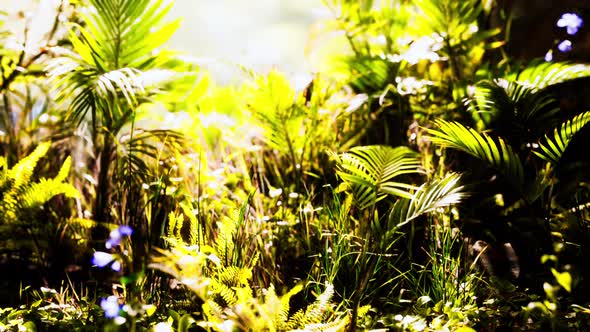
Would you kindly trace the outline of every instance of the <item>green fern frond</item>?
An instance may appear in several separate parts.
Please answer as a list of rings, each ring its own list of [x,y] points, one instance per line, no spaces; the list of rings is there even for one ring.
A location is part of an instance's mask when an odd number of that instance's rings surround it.
[[[377,56],[361,56],[350,57],[345,59],[344,63],[347,67],[347,71],[350,72],[351,77],[349,78],[351,87],[356,91],[370,94],[373,93],[382,93],[387,86],[389,84],[394,81],[399,71],[399,64]]]
[[[209,330],[212,329],[216,331],[224,331],[220,327],[224,320],[224,312],[223,307],[211,300],[208,300],[201,306],[205,320],[206,321],[199,322],[198,325]]]
[[[216,275],[216,278],[222,282],[222,283],[231,287],[244,287],[248,285],[252,277],[252,270],[248,268],[240,268],[232,266],[222,268]]]
[[[295,313],[289,320],[287,324],[288,329],[293,330],[304,328],[313,324],[320,324],[324,322],[324,316],[329,310],[331,306],[330,302],[334,294],[334,285],[328,284],[323,292],[317,297],[315,301],[304,310],[302,309]]]
[[[49,142],[41,144],[29,155],[18,162],[13,168],[3,171],[3,183],[1,187],[0,216],[1,220],[7,223],[20,223],[31,222],[32,214],[36,213],[40,207],[54,197],[62,194],[69,198],[76,198],[80,195],[77,189],[69,183],[64,182],[68,175],[71,163],[70,158],[66,159],[56,177],[52,179],[41,178],[38,182],[32,182],[33,173],[40,159],[45,156],[50,146]]]
[[[222,282],[218,282],[214,279],[210,281],[210,290],[214,300],[217,297],[219,297],[221,301],[217,301],[225,306],[230,306],[236,304],[238,301],[238,297],[235,290],[229,287]]]
[[[415,186],[393,180],[400,175],[420,173],[420,161],[417,153],[406,147],[370,146],[353,147],[349,152],[338,155],[333,153],[330,154],[337,161],[337,173],[341,179],[351,187],[356,201],[360,208],[365,208],[374,204],[389,195],[401,197],[412,197],[410,191],[415,190]]]
[[[21,190],[24,185],[29,183],[32,176],[34,170],[39,160],[40,159],[47,154],[47,153],[51,144],[52,143],[46,142],[41,144],[29,155],[21,160],[13,167],[8,172],[8,177],[14,181],[12,190],[16,192]]]
[[[423,14],[422,20],[418,26],[423,27],[430,27],[432,32],[448,35],[448,38],[458,39],[469,30],[469,25],[477,22],[478,17],[483,9],[481,1],[476,0],[454,1],[441,1],[419,0],[415,2]]]
[[[297,285],[291,289],[285,294],[280,298],[280,306],[279,317],[277,317],[277,323],[281,323],[276,325],[281,328],[285,327],[288,322],[288,320],[290,309],[290,301],[291,297],[297,294],[303,290],[303,285]]]
[[[514,184],[516,188],[522,188],[524,181],[524,176],[523,167],[520,158],[504,140],[499,137],[495,139],[484,133],[480,134],[472,128],[468,128],[457,122],[450,122],[443,120],[436,120],[435,122],[439,130],[429,129],[428,133],[432,135],[430,138],[435,144],[460,150],[469,154],[486,162],[496,169],[505,176],[510,183]]]
[[[234,235],[237,229],[235,221],[231,218],[227,216],[223,216],[220,222],[217,223],[217,227],[218,231],[214,246],[216,252],[219,257],[224,263],[226,265],[230,265],[232,256],[234,249]]]
[[[291,161],[296,164],[300,162],[300,156],[302,155],[306,140],[304,121],[305,117],[300,107],[295,104],[295,91],[291,86],[289,82],[283,75],[278,72],[273,70],[266,76],[257,77],[254,85],[250,87],[247,99],[247,105],[260,126],[264,131],[263,140],[269,147],[292,159]]]
[[[564,153],[575,134],[579,132],[590,120],[590,112],[584,112],[569,120],[563,123],[560,127],[553,130],[553,135],[549,134],[545,135],[543,139],[539,144],[541,151],[532,151],[538,156],[544,160],[554,162],[552,163],[557,163]]]
[[[286,308],[284,302],[278,297],[275,290],[274,285],[271,284],[264,295],[264,308],[268,310],[268,315],[271,320],[272,327],[276,329],[281,329],[281,325],[286,321],[289,313],[289,309],[290,305],[288,299],[286,302]]]
[[[20,202],[20,206],[24,208],[32,208],[37,207],[46,202],[53,197],[62,194],[66,197],[71,198],[78,198],[80,195],[77,189],[72,185],[68,183],[63,183],[54,179],[41,179],[36,183],[30,184],[24,192],[19,196]]]
[[[170,239],[181,240],[182,236],[181,232],[184,222],[184,217],[181,213],[177,215],[174,211],[171,211],[168,216],[167,233],[167,238]]]
[[[64,162],[58,173],[54,179],[54,180],[58,182],[62,182],[66,181],[70,171],[71,167],[72,159],[68,156]]]

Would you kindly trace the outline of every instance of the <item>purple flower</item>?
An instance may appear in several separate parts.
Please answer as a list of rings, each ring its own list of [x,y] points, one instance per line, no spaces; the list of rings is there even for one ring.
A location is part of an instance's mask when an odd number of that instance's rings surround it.
[[[571,51],[572,49],[572,45],[571,41],[567,40],[565,40],[558,44],[557,48],[562,52],[566,53]]]
[[[570,35],[575,35],[583,24],[583,19],[576,14],[574,13],[566,13],[561,16],[561,17],[557,22],[557,26],[560,27],[566,27],[567,33]]]
[[[133,232],[132,228],[130,226],[126,225],[121,225],[118,229],[121,236],[131,236]]]
[[[544,58],[544,59],[546,62],[550,62],[553,61],[553,54],[552,50],[549,50],[546,54]]]
[[[102,268],[103,267],[104,267],[110,263],[114,260],[114,256],[111,254],[104,252],[98,251],[94,253],[92,260],[92,264]]]
[[[103,298],[100,303],[101,308],[105,311],[105,317],[110,318],[115,318],[119,316],[119,314],[121,307],[118,301],[118,297],[113,295],[106,298],[107,299]]]
[[[114,261],[112,265],[111,264],[111,269],[116,272],[119,272],[121,269],[121,263],[118,261]]]
[[[121,225],[121,226],[114,230],[110,232],[109,237],[105,245],[107,249],[110,249],[120,244],[123,237],[126,236],[130,236],[133,232],[132,228],[130,226],[126,225]]]
[[[98,251],[94,253],[92,260],[92,264],[102,268],[110,264],[111,264],[111,269],[114,271],[119,272],[121,269],[121,264],[119,261],[115,260],[115,256],[111,254],[104,252]]]

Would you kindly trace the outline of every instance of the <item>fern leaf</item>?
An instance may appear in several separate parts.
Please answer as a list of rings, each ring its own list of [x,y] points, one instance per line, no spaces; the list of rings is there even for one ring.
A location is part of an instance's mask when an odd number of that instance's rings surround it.
[[[19,205],[23,208],[35,208],[39,207],[44,203],[48,201],[53,197],[62,194],[69,198],[78,198],[79,194],[78,190],[70,184],[58,182],[53,179],[42,179],[37,183],[30,184],[27,188],[19,197]]]
[[[276,325],[282,327],[286,325],[288,321],[289,314],[290,308],[290,301],[291,297],[297,294],[303,290],[303,286],[299,284],[292,288],[287,294],[283,295],[280,299],[280,325]]]
[[[71,161],[72,163],[71,157],[68,156],[64,162],[58,173],[54,179],[54,180],[58,182],[65,182],[69,174],[71,167]]]
[[[184,214],[184,215],[188,217],[189,221],[188,230],[188,239],[187,243],[190,245],[200,244],[200,241],[203,240],[203,235],[202,230],[199,223],[192,206],[190,202],[184,202],[179,204],[182,209]],[[180,236],[180,230],[182,226],[178,229],[178,233]]]
[[[332,284],[328,284],[325,290],[317,298],[314,302],[308,306],[305,310],[301,309],[291,317],[287,324],[288,328],[292,330],[293,329],[304,328],[311,324],[323,323],[325,313],[330,309],[330,302],[334,294],[334,288]]]
[[[9,172],[8,176],[14,181],[13,188],[14,191],[19,191],[25,184],[29,183],[31,177],[39,159],[45,156],[50,147],[51,143],[45,142],[36,147],[36,149],[29,155],[23,159],[18,162]]]

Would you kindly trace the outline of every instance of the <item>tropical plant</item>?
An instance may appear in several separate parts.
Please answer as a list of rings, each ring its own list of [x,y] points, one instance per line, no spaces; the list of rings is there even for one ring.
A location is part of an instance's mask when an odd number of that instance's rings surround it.
[[[434,122],[437,129],[428,129],[432,142],[438,145],[463,151],[481,161],[500,176],[497,181],[489,181],[490,191],[480,190],[474,197],[489,202],[481,205],[496,211],[490,213],[503,222],[494,221],[494,224],[484,221],[493,230],[487,240],[498,243],[517,241],[517,254],[526,257],[525,262],[537,261],[542,253],[530,249],[529,241],[538,242],[536,246],[545,247],[550,244],[550,231],[560,232],[565,226],[558,220],[564,218],[563,214],[547,223],[540,221],[548,215],[554,215],[577,204],[566,197],[582,189],[573,187],[573,193],[567,184],[558,184],[560,176],[558,172],[560,160],[577,133],[590,121],[588,112],[581,113],[563,122],[558,104],[550,92],[551,83],[560,83],[587,74],[585,67],[566,64],[539,64],[525,68],[522,74],[512,75],[517,81],[500,80],[478,83],[472,106],[486,119],[485,124],[490,130],[483,133],[455,121],[438,120]],[[485,172],[472,167],[471,176]],[[525,234],[536,233],[533,238]],[[509,236],[509,229],[516,230]],[[497,199],[494,207],[494,194]]]
[[[72,133],[72,129],[79,128],[88,132],[98,167],[96,178],[96,194],[93,206],[93,218],[100,222],[111,221],[111,180],[113,176],[128,185],[132,182],[141,185],[149,176],[149,165],[145,158],[156,160],[161,153],[154,140],[164,142],[169,148],[181,137],[168,130],[140,130],[135,127],[140,106],[144,106],[156,97],[164,83],[173,79],[176,73],[166,68],[171,59],[170,53],[157,50],[177,29],[179,21],[163,24],[162,20],[172,4],[165,5],[163,1],[148,2],[135,0],[127,1],[110,0],[106,1],[91,1],[85,11],[80,12],[85,25],[74,24],[69,32],[73,50],[60,49],[62,56],[49,63],[48,70],[55,83],[59,101],[70,104],[63,124],[65,133]]]
[[[342,233],[335,235],[342,240],[335,240],[339,247],[338,252],[340,256],[335,259],[345,270],[348,263],[355,271],[354,287],[349,295],[352,311],[351,326],[356,326],[360,304],[369,289],[379,289],[388,284],[404,273],[399,266],[388,265],[386,257],[399,256],[398,242],[406,237],[411,251],[414,234],[414,221],[419,216],[439,208],[458,203],[462,197],[461,189],[457,184],[459,176],[451,174],[443,179],[417,187],[392,180],[399,175],[419,173],[418,160],[413,152],[406,147],[366,146],[353,148],[350,153],[335,155],[339,175],[353,195],[357,208],[356,219],[349,218],[347,229],[337,229]],[[399,197],[394,203],[389,205],[386,217],[381,217],[376,203],[387,196],[395,196]],[[408,236],[403,227],[408,224],[412,225]],[[376,271],[389,277],[376,278]],[[344,240],[349,237],[355,241]],[[392,270],[384,272],[385,267]],[[413,259],[410,253],[409,260]],[[342,250],[347,245],[348,249]],[[374,285],[369,288],[370,283]]]

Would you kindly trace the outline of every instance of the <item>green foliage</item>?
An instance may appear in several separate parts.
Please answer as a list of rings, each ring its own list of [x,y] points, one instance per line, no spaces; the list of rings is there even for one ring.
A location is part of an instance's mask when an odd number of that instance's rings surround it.
[[[67,115],[63,124],[65,128],[89,128],[90,139],[100,166],[99,170],[93,216],[102,223],[110,218],[109,202],[111,193],[110,176],[114,175],[124,183],[144,183],[151,167],[144,159],[156,159],[161,153],[154,141],[165,142],[169,149],[181,137],[173,132],[164,130],[139,130],[135,128],[136,112],[139,107],[153,100],[161,91],[161,86],[175,78],[175,72],[166,68],[172,60],[168,53],[155,51],[168,39],[178,26],[178,21],[166,24],[161,23],[172,4],[164,5],[164,1],[92,1],[81,15],[85,25],[74,24],[70,30],[70,40],[74,50],[63,50],[62,56],[52,61],[47,69],[54,81],[58,101],[69,103]],[[116,155],[122,159],[122,163],[113,163]]]
[[[203,302],[202,306],[203,320],[198,323],[200,326],[218,331],[225,331],[228,327],[237,328],[241,330],[255,329],[275,331],[285,331],[301,328],[321,331],[336,326],[344,327],[347,323],[346,319],[340,319],[332,314],[330,301],[333,295],[333,288],[330,284],[314,303],[290,316],[290,299],[302,290],[302,286],[296,286],[280,298],[272,285],[264,291],[263,296],[256,296],[250,286],[252,275],[252,268],[239,268],[235,266],[223,266],[221,260],[216,256],[213,248],[201,248],[197,250],[180,246],[168,252],[162,252],[162,256],[155,259],[153,267],[171,274],[186,286],[195,292]]]
[[[507,143],[501,138],[495,139],[484,133],[480,134],[474,128],[468,128],[457,122],[450,122],[443,120],[438,120],[434,123],[438,124],[439,130],[429,130],[429,133],[433,135],[432,141],[440,145],[457,149],[465,152],[487,162],[493,167],[506,176],[507,180],[514,184],[516,188],[522,187],[524,180],[524,174],[522,162],[519,157]]]
[[[11,168],[6,166],[6,159],[0,156],[0,193],[1,197],[0,206],[1,233],[5,239],[10,238],[9,234],[22,236],[23,239],[16,238],[13,240],[23,240],[29,235],[33,243],[29,243],[38,251],[43,249],[37,247],[39,238],[47,235],[47,230],[51,229],[51,225],[39,223],[40,213],[44,206],[53,198],[60,195],[70,198],[79,198],[80,194],[74,186],[66,182],[72,161],[68,158],[61,167],[58,174],[53,178],[42,178],[35,180],[34,173],[40,159],[48,153],[51,143],[42,143],[34,151]],[[10,240],[4,240],[3,249],[18,249],[10,247],[16,243]]]
[[[38,290],[33,290],[28,287],[22,290],[22,294],[30,298],[30,303],[24,304],[15,309],[9,307],[0,309],[0,329],[6,331],[37,331],[49,326],[56,331],[67,331],[71,330],[84,331],[92,331],[96,328],[90,325],[97,325],[103,322],[104,319],[99,315],[95,303],[90,297],[87,289],[77,292],[70,287],[63,286],[58,289],[54,289],[43,287]]]
[[[590,67],[585,64],[576,64],[565,62],[542,62],[534,61],[519,72],[510,74],[506,76],[507,80],[515,82],[533,90],[535,92],[542,90],[550,86],[565,82],[579,78],[590,76]]]
[[[560,127],[553,130],[553,135],[546,134],[543,140],[539,144],[539,146],[542,151],[533,151],[536,155],[545,160],[557,163],[563,154],[576,133],[578,133],[590,120],[590,112],[584,112],[574,117],[574,118],[563,123]]]
[[[411,222],[418,217],[424,214],[434,212],[438,209],[460,203],[465,196],[463,191],[463,187],[458,185],[460,178],[458,174],[449,173],[442,179],[432,181],[432,182],[423,184],[410,198],[402,199],[396,202],[389,213],[389,217],[390,222],[399,227]]]
[[[333,16],[311,30],[334,38],[317,48],[330,54],[302,90],[275,69],[264,75],[247,72],[244,85],[217,87],[209,75],[198,72],[198,60],[161,49],[179,26],[179,21],[165,22],[173,4],[164,0],[88,0],[57,3],[56,23],[41,45],[29,46],[27,31],[15,50],[6,42],[21,35],[0,32],[0,132],[0,232],[4,237],[2,251],[27,248],[19,256],[51,259],[70,252],[84,253],[83,246],[62,249],[55,244],[73,229],[94,227],[91,236],[76,236],[77,244],[89,242],[97,248],[115,224],[131,225],[134,233],[109,251],[124,265],[122,271],[87,270],[87,261],[60,267],[58,273],[75,274],[84,285],[97,285],[95,299],[75,294],[70,299],[48,290],[28,305],[0,310],[0,329],[82,328],[107,330],[310,331],[374,330],[379,329],[466,331],[513,326],[517,329],[584,328],[588,305],[583,298],[588,271],[581,262],[587,254],[589,188],[586,174],[564,174],[586,161],[568,154],[590,119],[590,112],[565,114],[562,86],[577,91],[590,72],[587,64],[533,62],[523,65],[512,59],[500,36],[510,36],[511,16],[500,2],[477,0],[362,1],[325,0]],[[521,278],[508,280],[478,269],[483,253],[469,258],[469,245],[481,239],[489,243],[489,250],[510,242],[523,265]],[[541,270],[532,263],[550,244],[550,235],[562,236],[564,264]],[[120,305],[117,319],[105,319],[96,301],[114,295]],[[53,143],[41,143],[27,158],[22,155],[48,136]],[[494,252],[487,260],[501,265],[502,253]],[[78,218],[65,222],[74,213],[94,220]],[[73,166],[73,183],[67,183]]]
[[[373,206],[388,195],[392,195],[400,197],[411,197],[410,191],[416,187],[392,180],[397,177],[406,174],[414,174],[419,173],[420,162],[415,152],[406,147],[399,147],[393,148],[385,146],[363,146],[353,148],[349,152],[338,155],[332,154],[337,163],[337,173],[342,180],[349,185],[354,193],[356,202],[361,209]]]

